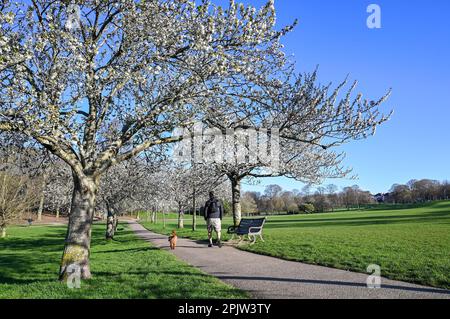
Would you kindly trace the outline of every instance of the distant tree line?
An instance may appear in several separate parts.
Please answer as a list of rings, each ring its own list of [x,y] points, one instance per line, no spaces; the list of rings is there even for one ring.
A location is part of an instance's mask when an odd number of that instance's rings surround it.
[[[373,196],[370,191],[363,190],[357,185],[346,187],[339,191],[337,186],[332,184],[319,187],[313,190],[307,185],[301,191],[295,189],[291,191],[283,190],[281,186],[277,185],[267,185],[263,193],[252,191],[244,192],[242,196],[242,211],[244,215],[267,214],[287,214],[310,213],[331,212],[337,209],[358,209],[368,205],[380,203],[400,204],[419,203],[429,201],[450,199],[450,183],[447,181],[440,182],[435,180],[425,179],[420,180],[412,180],[405,185],[398,184],[394,184],[388,193],[379,193]]]
[[[346,187],[339,191],[337,185],[330,185],[318,187],[315,191],[312,191],[310,186],[305,186],[301,191],[297,190],[288,191],[284,190],[278,185],[268,185],[265,189],[263,193],[257,192],[245,192],[242,197],[242,209],[245,214],[249,215],[254,214],[289,213],[293,214],[302,213],[308,213],[332,211],[339,208],[347,208],[345,209],[359,208],[363,205],[372,204],[376,201],[369,191],[362,190],[358,185]]]
[[[376,197],[379,202],[396,203],[404,204],[405,203],[419,203],[429,201],[442,200],[446,200],[450,198],[450,182],[446,180],[441,182],[436,180],[426,179],[419,180],[411,180],[405,184],[394,184],[388,193],[384,194],[377,194]]]

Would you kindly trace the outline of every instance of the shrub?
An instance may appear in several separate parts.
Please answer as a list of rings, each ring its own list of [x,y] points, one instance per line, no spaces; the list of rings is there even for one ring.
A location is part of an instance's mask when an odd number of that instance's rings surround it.
[[[309,214],[314,212],[315,210],[315,208],[313,204],[309,203],[299,204],[299,210],[304,213]]]

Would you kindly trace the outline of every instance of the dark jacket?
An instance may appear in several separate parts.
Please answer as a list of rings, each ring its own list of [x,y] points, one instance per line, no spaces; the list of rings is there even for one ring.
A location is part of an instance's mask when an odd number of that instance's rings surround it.
[[[204,211],[205,216],[204,214],[205,219],[212,218],[218,218],[222,219],[223,217],[223,206],[221,202],[221,201],[216,198],[213,198],[208,200],[205,204]]]

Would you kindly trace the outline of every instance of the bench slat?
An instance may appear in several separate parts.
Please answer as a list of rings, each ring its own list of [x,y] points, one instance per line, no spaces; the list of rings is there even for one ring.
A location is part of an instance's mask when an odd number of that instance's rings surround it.
[[[265,221],[265,218],[251,219],[247,219],[241,219],[240,223],[237,229],[236,228],[236,233],[241,234],[248,234],[249,232],[249,228],[252,227],[262,227]]]

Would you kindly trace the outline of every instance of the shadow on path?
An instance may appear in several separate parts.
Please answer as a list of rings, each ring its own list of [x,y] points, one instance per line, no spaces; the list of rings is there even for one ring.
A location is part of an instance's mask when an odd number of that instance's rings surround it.
[[[365,283],[349,282],[340,281],[322,280],[303,279],[291,278],[275,278],[271,277],[249,276],[237,276],[223,275],[215,273],[211,273],[218,278],[224,280],[241,280],[264,281],[273,281],[282,282],[299,283],[314,284],[329,285],[346,286],[366,288],[368,287]],[[420,292],[435,293],[446,294],[450,295],[450,291],[437,288],[431,288],[411,287],[391,285],[385,285],[381,284],[381,288],[388,289],[392,289],[412,291]]]

